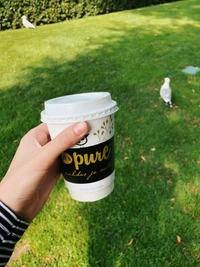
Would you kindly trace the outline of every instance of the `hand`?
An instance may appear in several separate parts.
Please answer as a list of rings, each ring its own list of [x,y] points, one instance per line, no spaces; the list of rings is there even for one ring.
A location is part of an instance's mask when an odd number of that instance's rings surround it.
[[[88,130],[88,125],[84,122],[80,123],[77,123],[65,129],[55,138],[51,140],[46,124],[43,123],[28,132],[22,139],[11,164],[5,176],[0,184],[0,200],[19,216],[30,223],[39,212],[45,203],[54,186],[60,175],[58,158],[60,154],[72,146],[85,136]]]

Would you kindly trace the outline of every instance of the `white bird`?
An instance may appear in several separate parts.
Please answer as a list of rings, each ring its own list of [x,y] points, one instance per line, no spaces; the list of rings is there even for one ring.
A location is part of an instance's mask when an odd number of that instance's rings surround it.
[[[172,107],[172,94],[171,89],[169,83],[170,83],[170,79],[167,77],[165,78],[164,79],[164,83],[161,88],[160,90],[160,94],[161,98],[165,101],[166,105],[169,105],[171,109]]]
[[[22,22],[24,26],[24,27],[28,29],[29,28],[34,28],[35,29],[36,28],[32,23],[27,20],[25,15],[23,15],[22,18]]]

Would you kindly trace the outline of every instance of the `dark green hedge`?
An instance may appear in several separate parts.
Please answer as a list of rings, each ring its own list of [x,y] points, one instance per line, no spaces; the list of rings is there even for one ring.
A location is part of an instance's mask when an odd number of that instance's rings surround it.
[[[22,27],[21,19],[22,15],[27,15],[29,21],[37,25],[54,23],[72,19],[82,18],[82,17],[108,13],[141,7],[176,1],[174,0],[0,0],[0,30],[5,30],[10,28],[15,29]]]

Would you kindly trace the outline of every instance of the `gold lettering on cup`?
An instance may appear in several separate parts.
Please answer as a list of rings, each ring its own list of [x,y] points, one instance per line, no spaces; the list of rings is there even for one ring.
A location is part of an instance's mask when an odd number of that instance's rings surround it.
[[[96,163],[98,161],[100,162],[104,160],[107,160],[109,157],[111,149],[106,145],[104,147],[102,152],[96,151],[96,153],[88,154],[86,153],[82,155],[83,154],[77,154],[77,152],[74,152],[71,157],[71,155],[70,155],[66,152],[63,153],[62,156],[63,163],[68,164],[72,164],[70,163],[74,162],[75,168],[77,170],[79,170],[79,166],[83,164],[88,165]]]

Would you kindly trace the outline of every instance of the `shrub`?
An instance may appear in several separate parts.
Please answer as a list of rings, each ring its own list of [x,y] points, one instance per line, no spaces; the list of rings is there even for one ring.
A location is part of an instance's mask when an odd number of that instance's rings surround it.
[[[82,17],[108,13],[140,7],[168,2],[172,2],[175,0],[104,0],[39,0],[0,0],[0,30],[5,30],[10,28],[15,29],[22,27],[21,19],[22,15],[27,15],[29,21],[37,25],[54,23],[72,19],[82,18]]]

